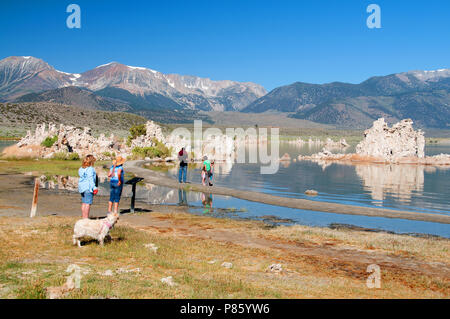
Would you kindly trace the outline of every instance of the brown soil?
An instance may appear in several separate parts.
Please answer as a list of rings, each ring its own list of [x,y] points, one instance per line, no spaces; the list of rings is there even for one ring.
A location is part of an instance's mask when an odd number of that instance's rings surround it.
[[[430,263],[421,261],[416,259],[393,256],[372,252],[368,250],[351,249],[338,247],[333,247],[334,244],[329,242],[325,243],[321,246],[313,245],[309,246],[302,244],[279,240],[270,240],[265,238],[257,237],[245,232],[240,232],[227,229],[223,229],[219,226],[215,227],[199,225],[193,225],[190,221],[175,220],[162,216],[154,217],[150,215],[132,215],[123,217],[123,223],[144,230],[156,233],[171,233],[176,236],[185,236],[211,240],[238,245],[250,248],[271,249],[276,249],[285,254],[296,255],[319,258],[323,258],[336,262],[341,262],[352,266],[352,268],[363,269],[364,276],[366,276],[365,270],[368,264],[376,264],[384,269],[388,269],[445,278],[450,278],[450,265],[443,263]]]

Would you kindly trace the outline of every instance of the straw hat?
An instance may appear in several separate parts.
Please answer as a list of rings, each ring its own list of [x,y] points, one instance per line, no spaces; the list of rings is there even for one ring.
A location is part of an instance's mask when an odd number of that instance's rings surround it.
[[[118,166],[123,164],[126,160],[126,159],[120,156],[117,156],[115,160],[113,160],[113,165]]]

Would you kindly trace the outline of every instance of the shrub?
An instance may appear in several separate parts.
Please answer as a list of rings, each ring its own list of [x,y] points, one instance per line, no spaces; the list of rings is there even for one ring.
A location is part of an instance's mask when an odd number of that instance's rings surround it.
[[[78,154],[74,152],[70,153],[69,153],[63,151],[54,153],[52,158],[56,160],[80,160],[80,158]]]
[[[66,159],[67,160],[71,160],[73,161],[80,160],[80,158],[78,154],[79,153],[73,152],[72,153],[68,153]]]
[[[171,152],[172,151],[168,148],[161,142],[155,139],[153,141],[155,145],[151,147],[137,147],[133,148],[132,153],[134,159],[141,159],[146,157],[153,158],[157,157],[162,158],[164,158],[170,156]]]
[[[140,124],[142,125],[136,125],[132,126],[129,130],[130,134],[128,137],[127,145],[130,146],[131,146],[131,141],[137,137],[146,134],[146,125],[144,124]]]
[[[58,136],[56,135],[52,137],[48,137],[40,144],[43,146],[48,148],[52,147],[57,140],[58,140]]]
[[[111,159],[116,157],[116,156],[115,152],[111,152],[105,151],[107,152],[103,152],[102,155],[104,155],[106,157],[111,158]]]

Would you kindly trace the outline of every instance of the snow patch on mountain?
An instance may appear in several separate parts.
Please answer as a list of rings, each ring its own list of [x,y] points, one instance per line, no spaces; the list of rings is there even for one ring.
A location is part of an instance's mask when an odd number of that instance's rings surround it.
[[[114,62],[112,62],[105,64],[100,65],[95,68],[99,68],[104,67],[115,63],[117,62],[112,61]]]
[[[442,78],[450,77],[450,69],[437,69],[439,70],[434,70],[414,71],[406,72],[406,74],[408,74],[412,75],[418,79],[422,81],[427,81]]]
[[[128,66],[127,64],[127,67],[131,69],[142,70],[147,70],[147,68],[143,67]]]

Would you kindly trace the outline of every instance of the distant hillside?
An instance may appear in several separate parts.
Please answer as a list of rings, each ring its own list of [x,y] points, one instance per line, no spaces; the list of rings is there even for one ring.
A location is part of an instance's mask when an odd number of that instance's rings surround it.
[[[148,120],[143,117],[133,114],[118,112],[98,111],[77,107],[45,102],[39,103],[0,103],[0,126],[3,131],[12,130],[23,133],[27,129],[34,128],[36,124],[52,122],[58,124],[64,124],[79,127],[83,127],[87,126],[93,129],[94,132],[98,134],[103,133],[108,134],[112,132],[117,135],[126,136],[131,126],[145,123]]]
[[[27,102],[48,102],[69,105],[98,110],[119,111],[130,111],[131,107],[127,103],[111,98],[99,96],[89,90],[71,86],[73,87],[67,87],[45,91],[38,93],[30,93],[17,98],[14,102],[20,103]]]
[[[130,112],[161,123],[184,123],[191,122],[195,119],[201,119],[210,123],[210,119],[205,115],[199,115],[197,110],[185,109],[170,99],[162,95],[156,93],[142,96],[132,94],[126,90],[117,88],[107,88],[94,92],[87,89],[72,86],[49,90],[38,93],[30,93],[22,96],[13,101],[13,103],[36,102],[47,102],[75,106],[88,109],[98,110],[113,111]]]
[[[364,128],[369,126],[373,121],[380,117],[385,117],[390,124],[404,118],[411,118],[418,126],[444,129],[450,127],[450,68],[433,71],[414,71],[371,78],[359,84],[353,84],[336,82],[325,84],[311,84],[299,82],[277,88],[251,103],[242,112],[257,113],[270,111],[287,112],[296,112],[290,117],[343,127]]]
[[[291,116],[300,119],[307,119],[315,122],[327,124],[333,124],[339,127],[368,128],[376,118],[384,117],[389,123],[393,123],[405,118],[412,118],[417,127],[438,128],[443,129],[450,128],[450,92],[442,91],[435,91],[431,92],[404,93],[390,96],[363,96],[359,97],[338,99],[322,103],[312,108],[305,110],[301,110]]]

